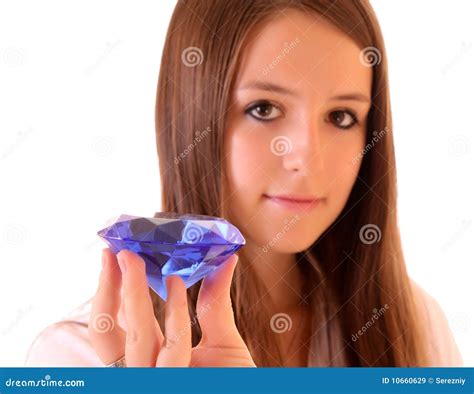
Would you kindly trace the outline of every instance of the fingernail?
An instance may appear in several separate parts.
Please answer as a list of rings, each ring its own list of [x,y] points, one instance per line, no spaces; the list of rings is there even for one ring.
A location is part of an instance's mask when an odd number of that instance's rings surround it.
[[[121,255],[120,256],[120,253],[117,255],[118,263],[122,273],[125,273],[127,270],[127,266],[125,261]]]

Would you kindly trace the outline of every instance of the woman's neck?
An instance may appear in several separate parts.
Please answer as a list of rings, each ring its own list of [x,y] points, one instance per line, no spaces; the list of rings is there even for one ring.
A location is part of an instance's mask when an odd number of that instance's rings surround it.
[[[266,294],[263,301],[268,305],[278,306],[276,312],[287,312],[299,309],[306,304],[302,294],[303,284],[303,276],[297,264],[295,254],[283,254],[272,251],[272,250],[265,252],[259,247],[251,242],[248,242],[243,251],[244,256],[248,260],[257,276],[263,283],[266,289]]]

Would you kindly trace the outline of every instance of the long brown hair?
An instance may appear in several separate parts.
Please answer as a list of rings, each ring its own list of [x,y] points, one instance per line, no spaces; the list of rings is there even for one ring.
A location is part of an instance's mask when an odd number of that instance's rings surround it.
[[[356,42],[360,48],[376,48],[379,59],[373,66],[372,105],[369,113],[366,142],[371,141],[376,133],[384,134],[364,152],[359,174],[344,209],[333,223],[310,248],[297,254],[297,264],[308,280],[301,300],[311,307],[312,315],[312,334],[306,344],[310,349],[310,365],[335,366],[426,366],[426,351],[402,252],[397,221],[395,161],[385,48],[380,28],[369,1],[295,0],[208,0],[178,1],[170,22],[163,51],[157,91],[156,110],[156,138],[162,189],[162,211],[203,214],[226,217],[226,174],[223,157],[223,140],[231,94],[240,58],[250,31],[281,10],[295,8],[330,22]],[[231,292],[237,326],[258,366],[283,366],[284,360],[276,334],[270,327],[269,311],[262,311],[260,301],[265,295],[262,284],[245,255],[245,247],[238,252],[240,258],[234,276]],[[201,334],[195,308],[200,283],[188,290],[192,329],[193,346],[199,342]],[[164,302],[151,290],[157,319],[164,327]],[[364,231],[376,231],[376,242],[364,241]]]

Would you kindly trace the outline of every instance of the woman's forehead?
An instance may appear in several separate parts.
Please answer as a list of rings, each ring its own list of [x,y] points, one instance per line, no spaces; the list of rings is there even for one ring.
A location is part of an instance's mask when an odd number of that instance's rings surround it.
[[[335,91],[355,90],[370,96],[372,73],[371,68],[361,61],[361,48],[348,36],[329,23],[315,14],[304,14],[299,11],[292,10],[272,17],[261,26],[250,34],[242,53],[239,70],[236,81],[236,89],[253,84],[257,80],[261,82],[276,83],[290,87],[302,94],[306,91],[315,89],[321,95],[332,95]]]

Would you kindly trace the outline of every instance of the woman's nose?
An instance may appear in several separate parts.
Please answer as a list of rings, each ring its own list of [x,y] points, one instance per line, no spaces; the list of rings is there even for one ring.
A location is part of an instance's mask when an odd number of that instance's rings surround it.
[[[294,171],[314,173],[320,171],[324,168],[323,149],[320,133],[318,133],[317,126],[313,123],[309,123],[305,125],[300,125],[297,130],[294,130],[283,137],[280,142],[285,144],[285,154],[282,155],[282,163],[286,171]]]

